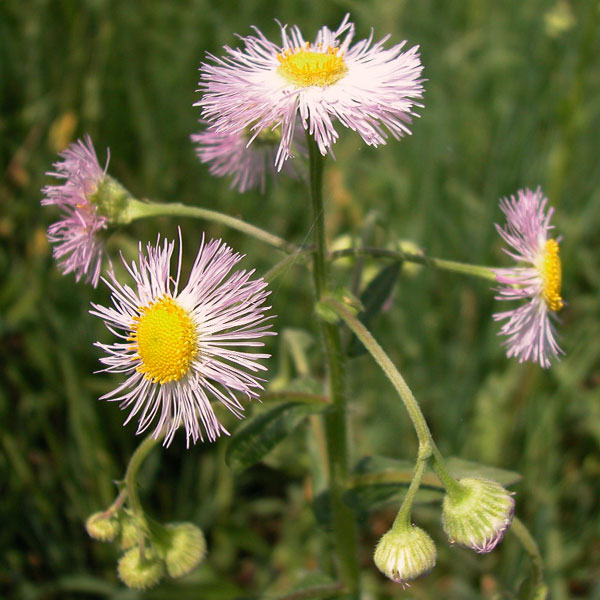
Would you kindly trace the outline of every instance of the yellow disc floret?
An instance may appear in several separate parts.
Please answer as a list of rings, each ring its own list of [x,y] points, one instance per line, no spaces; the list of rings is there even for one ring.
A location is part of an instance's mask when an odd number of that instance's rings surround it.
[[[304,48],[287,49],[277,56],[280,63],[278,71],[285,79],[300,87],[316,86],[325,87],[333,84],[342,78],[348,70],[343,58],[343,53],[338,53],[339,49],[329,47],[326,52],[321,51],[317,52],[310,49],[308,41]]]
[[[162,384],[181,379],[188,371],[191,363],[197,352],[197,335],[195,325],[187,311],[177,304],[172,298],[165,296],[145,307],[139,309],[140,315],[133,318],[129,340],[136,343],[131,348],[138,353],[134,358],[141,360],[141,364],[137,367],[137,371],[144,374],[145,378],[153,382]]]
[[[547,305],[551,310],[556,312],[563,308],[564,303],[561,297],[562,273],[562,268],[559,253],[559,247],[558,242],[554,239],[548,239],[545,245],[542,267],[543,289],[543,295]]]

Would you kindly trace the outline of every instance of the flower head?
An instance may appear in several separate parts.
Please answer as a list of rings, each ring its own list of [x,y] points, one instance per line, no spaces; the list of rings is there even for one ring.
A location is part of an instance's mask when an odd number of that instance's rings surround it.
[[[209,171],[213,176],[225,176],[229,175],[233,177],[231,187],[236,188],[242,193],[248,190],[256,188],[263,194],[265,190],[267,176],[276,174],[275,163],[275,156],[282,137],[277,130],[264,129],[249,145],[250,140],[253,136],[252,132],[248,129],[241,132],[219,133],[211,127],[207,127],[204,131],[191,135],[192,141],[197,144],[196,153],[201,162],[210,164]],[[302,155],[306,154],[303,137],[299,135],[295,142],[297,151]],[[297,174],[297,170],[288,161],[283,167],[284,172],[294,178]]]
[[[59,262],[59,268],[65,275],[74,271],[77,282],[84,276],[86,282],[96,286],[100,275],[104,251],[104,244],[100,232],[108,227],[108,218],[100,213],[93,199],[100,183],[105,178],[108,159],[104,170],[100,166],[90,137],[86,136],[83,141],[79,140],[71,145],[59,155],[64,159],[54,164],[56,171],[47,174],[66,181],[61,185],[51,185],[44,187],[42,191],[45,195],[41,202],[42,205],[56,205],[62,212],[62,219],[48,228],[48,240],[55,245],[52,256]]]
[[[312,43],[306,41],[298,27],[281,26],[282,46],[270,42],[256,27],[256,35],[241,38],[244,44],[243,50],[224,47],[227,54],[223,59],[208,55],[215,64],[202,64],[199,87],[204,96],[196,104],[203,108],[203,116],[218,133],[239,133],[249,128],[254,138],[264,130],[281,126],[281,138],[275,159],[278,171],[291,154],[298,113],[302,126],[315,138],[321,154],[325,155],[339,136],[334,124],[335,120],[358,133],[368,145],[376,146],[386,142],[385,128],[397,139],[410,132],[408,127],[423,91],[421,75],[422,70],[417,47],[402,53],[405,41],[385,50],[383,46],[389,36],[373,44],[372,36],[351,45],[355,27],[346,16],[335,32],[323,26]]]
[[[435,566],[437,555],[435,544],[429,535],[421,528],[414,526],[410,526],[406,529],[397,532],[392,529],[382,536],[375,550],[374,561],[378,569],[389,578],[397,583],[407,586],[407,582],[427,573]]]
[[[546,209],[547,200],[539,188],[534,192],[528,189],[518,191],[518,197],[503,198],[499,204],[507,219],[505,229],[496,224],[497,231],[510,247],[504,251],[517,261],[517,266],[507,269],[495,269],[496,280],[501,284],[496,298],[500,300],[527,300],[527,303],[511,310],[494,314],[494,320],[507,320],[500,330],[500,335],[508,336],[504,343],[508,347],[507,356],[518,356],[520,362],[531,360],[546,368],[550,366],[550,359],[563,353],[555,338],[556,332],[552,320],[564,304],[561,295],[562,271],[558,240],[549,237],[549,232],[553,227],[550,223],[554,208]]]
[[[514,496],[498,483],[490,480],[475,478],[462,478],[459,483],[463,490],[462,494],[456,497],[448,494],[444,497],[442,518],[443,522],[443,527],[451,542],[470,548],[479,553],[487,553],[491,551],[500,543],[511,524],[514,515],[515,505]]]
[[[259,347],[264,345],[260,338],[271,334],[264,302],[269,293],[264,279],[251,279],[253,271],[229,272],[243,258],[219,240],[205,242],[203,238],[187,284],[180,290],[181,250],[176,275],[172,278],[170,265],[175,243],[158,239],[155,246],[148,244],[145,254],[140,243],[138,261],[125,265],[136,286],[121,285],[111,269],[105,282],[111,290],[113,308],[93,304],[91,313],[103,319],[108,329],[122,340],[112,344],[96,344],[109,355],[100,359],[108,372],[128,374],[125,382],[101,398],[121,402],[121,408],[131,408],[126,424],[134,415],[140,414],[137,433],[141,433],[157,420],[153,436],[165,435],[164,445],[169,446],[178,427],[184,425],[188,447],[190,441],[204,440],[204,433],[211,442],[227,431],[219,421],[210,401],[215,398],[239,418],[244,410],[233,392],[238,392],[249,398],[256,398],[262,386],[255,373],[266,368],[258,361],[270,355],[243,351],[239,347]]]

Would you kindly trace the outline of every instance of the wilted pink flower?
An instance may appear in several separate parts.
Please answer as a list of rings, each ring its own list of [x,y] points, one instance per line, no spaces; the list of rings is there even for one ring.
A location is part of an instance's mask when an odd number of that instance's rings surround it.
[[[100,166],[90,136],[85,136],[84,140],[78,140],[59,155],[64,159],[54,164],[56,171],[46,173],[64,181],[63,185],[50,185],[43,188],[42,193],[46,196],[41,201],[41,205],[55,205],[62,211],[61,220],[51,225],[48,230],[48,240],[54,244],[53,255],[58,262],[58,266],[63,274],[74,272],[77,282],[84,276],[86,282],[96,286],[100,275],[104,251],[104,243],[100,232],[107,228],[108,221],[107,217],[99,214],[94,198],[100,184],[105,177],[108,164],[108,157],[104,170]]]
[[[186,286],[180,291],[181,249],[175,277],[171,277],[171,260],[175,242],[148,244],[145,254],[140,243],[138,261],[125,266],[135,284],[134,288],[119,283],[112,269],[104,281],[112,291],[112,307],[105,307],[93,304],[91,313],[103,319],[107,328],[122,340],[112,344],[96,344],[108,354],[100,361],[107,365],[106,372],[127,374],[127,379],[115,389],[101,398],[121,402],[121,408],[131,408],[125,424],[139,413],[137,433],[144,432],[155,420],[154,436],[165,435],[164,444],[168,447],[181,424],[185,427],[187,444],[204,439],[203,430],[211,441],[227,431],[219,421],[210,401],[215,398],[239,418],[244,410],[234,392],[238,392],[249,398],[256,398],[262,386],[255,373],[266,368],[258,361],[270,355],[243,351],[238,348],[263,347],[262,337],[272,334],[264,303],[269,293],[263,279],[251,279],[253,271],[229,272],[243,258],[219,240],[205,242],[203,238]]]
[[[337,120],[344,126],[358,132],[367,144],[375,146],[386,142],[385,128],[397,139],[410,132],[407,126],[412,122],[413,108],[423,106],[415,100],[422,98],[422,70],[417,47],[402,53],[405,41],[386,50],[383,46],[389,35],[373,45],[371,36],[351,46],[355,30],[347,15],[335,32],[323,26],[312,43],[305,41],[297,25],[288,30],[281,25],[282,46],[270,42],[256,27],[256,34],[242,38],[244,50],[225,47],[227,55],[221,59],[209,54],[214,65],[202,64],[199,88],[204,97],[195,104],[202,107],[203,118],[219,133],[239,133],[248,129],[256,136],[265,129],[281,128],[281,138],[275,160],[278,171],[291,154],[297,113],[303,127],[314,137],[322,155],[326,154],[339,136],[333,123]]]
[[[563,305],[561,294],[562,272],[558,240],[549,237],[549,231],[554,228],[550,223],[554,208],[546,209],[547,200],[539,188],[534,192],[528,189],[518,191],[518,197],[503,198],[499,204],[507,219],[506,228],[495,225],[498,232],[511,249],[505,249],[506,253],[517,261],[517,265],[511,268],[494,270],[498,282],[503,284],[498,290],[497,300],[527,300],[526,304],[511,310],[495,314],[494,320],[508,320],[501,328],[500,335],[506,335],[507,356],[517,356],[520,362],[531,360],[546,368],[550,367],[550,359],[564,353],[555,340],[556,332],[552,320]]]
[[[276,175],[275,158],[281,138],[277,131],[265,129],[250,144],[249,140],[254,135],[248,131],[229,133],[218,133],[212,127],[208,127],[203,131],[197,134],[192,134],[191,138],[197,145],[196,152],[201,162],[210,164],[209,170],[212,175],[219,176],[233,176],[231,187],[243,192],[255,188],[264,194],[266,183],[267,175]],[[283,172],[295,178],[299,170],[290,161],[283,166]],[[306,155],[305,140],[296,138],[296,151],[302,155]]]

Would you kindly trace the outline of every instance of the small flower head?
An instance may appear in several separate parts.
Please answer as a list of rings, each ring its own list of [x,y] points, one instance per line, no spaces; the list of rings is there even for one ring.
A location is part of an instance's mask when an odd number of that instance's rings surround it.
[[[203,116],[218,133],[239,133],[249,128],[255,136],[265,129],[281,126],[281,138],[275,159],[278,171],[291,154],[298,114],[302,125],[315,139],[322,155],[327,155],[338,136],[334,121],[357,132],[368,145],[384,144],[387,136],[384,127],[397,139],[410,132],[408,128],[423,92],[421,75],[422,69],[417,46],[403,53],[404,42],[387,49],[383,47],[389,36],[373,44],[372,36],[351,45],[355,27],[346,16],[335,32],[323,26],[313,43],[306,41],[298,27],[281,26],[282,42],[280,46],[271,42],[255,27],[256,34],[243,38],[244,50],[225,47],[226,57],[220,58],[208,55],[215,64],[202,64],[200,86],[203,96],[197,104],[203,108]]]
[[[433,540],[422,528],[411,526],[406,529],[397,532],[392,529],[381,538],[375,550],[374,559],[375,564],[382,573],[392,580],[406,587],[409,581],[427,573],[435,566],[437,554]]]
[[[125,552],[118,562],[117,569],[119,577],[127,587],[135,589],[148,589],[157,585],[164,575],[165,571],[165,567],[163,562],[150,547],[142,550],[138,545]]]
[[[90,536],[94,539],[105,542],[113,541],[121,531],[121,529],[118,517],[113,515],[108,516],[103,512],[97,512],[88,517],[85,524],[86,530]]]
[[[208,126],[204,131],[191,136],[192,141],[197,144],[197,155],[201,162],[210,164],[209,171],[213,176],[232,176],[231,187],[242,193],[251,189],[257,189],[263,194],[266,187],[267,175],[276,175],[275,162],[276,151],[281,141],[279,130],[263,129],[256,137],[248,128],[241,132],[219,133]],[[302,155],[307,154],[303,141],[303,136],[296,136],[296,150]],[[284,173],[293,177],[297,177],[297,170],[293,167],[291,162],[286,162],[283,168]]]
[[[96,344],[109,355],[100,360],[108,367],[104,371],[127,374],[125,382],[101,398],[119,402],[131,411],[125,423],[140,413],[137,432],[141,433],[155,421],[154,437],[164,434],[164,444],[168,447],[181,424],[185,427],[187,443],[206,437],[212,441],[227,431],[219,421],[210,400],[215,398],[239,418],[244,410],[234,392],[240,393],[249,398],[256,398],[262,386],[256,373],[266,368],[259,362],[270,355],[245,351],[241,347],[263,347],[262,337],[272,335],[264,303],[269,293],[263,279],[252,279],[253,272],[241,271],[229,272],[243,258],[219,240],[205,242],[203,238],[187,284],[180,290],[181,250],[176,275],[171,277],[171,259],[175,243],[158,240],[155,246],[148,244],[145,253],[140,243],[138,261],[128,265],[123,261],[135,284],[134,288],[120,283],[112,270],[104,280],[112,292],[112,308],[93,304],[91,313],[103,319],[108,329],[121,339],[113,344]]]
[[[564,304],[561,296],[562,270],[558,241],[548,236],[553,227],[550,223],[554,208],[546,209],[547,200],[539,188],[534,192],[528,189],[518,191],[518,199],[513,196],[501,200],[500,205],[507,218],[506,228],[496,225],[499,234],[510,247],[504,251],[517,261],[517,266],[507,269],[495,269],[496,280],[501,284],[496,298],[502,300],[527,300],[525,304],[511,310],[494,314],[494,319],[499,321],[506,320],[500,331],[500,335],[508,336],[504,343],[508,347],[507,356],[518,356],[520,362],[531,360],[546,368],[550,366],[550,359],[563,353],[556,340],[555,326],[552,320]]]
[[[41,205],[56,205],[62,212],[62,219],[48,228],[48,240],[55,245],[52,256],[59,262],[59,268],[65,275],[74,271],[77,282],[84,277],[86,282],[96,286],[100,275],[104,250],[104,244],[101,233],[108,225],[108,218],[100,213],[93,199],[100,183],[106,176],[107,163],[103,170],[100,166],[90,137],[86,136],[84,140],[78,140],[59,155],[64,159],[54,164],[56,171],[47,173],[65,182],[61,185],[48,185],[42,191],[45,196],[41,201]]]
[[[201,530],[191,523],[167,524],[161,537],[161,543],[157,545],[164,558],[167,571],[170,577],[175,578],[182,577],[197,568],[206,555],[206,543],[205,538]]]
[[[463,478],[458,482],[464,491],[458,496],[446,495],[443,502],[443,512],[442,517],[443,527],[451,542],[470,548],[479,553],[487,553],[493,550],[503,538],[511,524],[514,515],[515,503],[513,495],[498,483],[490,480],[474,478]]]

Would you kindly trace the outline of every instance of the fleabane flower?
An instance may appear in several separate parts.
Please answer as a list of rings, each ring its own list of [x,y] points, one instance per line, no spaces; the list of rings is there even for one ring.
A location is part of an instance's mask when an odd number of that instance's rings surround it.
[[[258,189],[261,193],[265,191],[267,176],[276,174],[275,161],[277,150],[281,141],[279,130],[263,129],[256,138],[248,127],[240,132],[219,133],[210,126],[197,134],[191,134],[191,141],[197,144],[196,151],[197,155],[201,162],[209,164],[209,172],[215,176],[232,176],[231,188],[235,188],[242,193],[251,189]],[[291,162],[286,162],[283,167],[283,173],[296,178],[299,169],[294,168]],[[296,138],[295,144],[297,152],[302,155],[307,155],[304,141],[301,136]]]
[[[84,277],[86,282],[96,286],[99,280],[104,252],[104,244],[100,232],[107,228],[108,218],[99,213],[97,207],[92,198],[97,191],[99,183],[105,178],[108,165],[108,157],[104,170],[100,165],[90,137],[86,136],[83,140],[77,140],[59,155],[64,159],[54,164],[56,171],[46,173],[64,181],[63,185],[50,185],[43,188],[42,193],[46,196],[41,200],[41,205],[55,205],[62,211],[61,220],[51,225],[48,230],[48,240],[54,244],[53,255],[58,262],[59,268],[63,274],[74,272],[77,281]]]
[[[243,257],[219,240],[202,241],[186,285],[180,290],[181,248],[176,275],[171,277],[171,261],[175,243],[158,238],[156,245],[147,244],[145,253],[140,243],[138,261],[125,265],[135,287],[119,283],[112,269],[103,280],[112,292],[112,308],[93,304],[91,313],[103,319],[108,329],[122,340],[112,344],[96,343],[109,355],[100,359],[107,367],[106,372],[127,374],[127,380],[100,399],[120,401],[122,409],[131,409],[125,424],[139,413],[137,434],[154,424],[154,437],[164,436],[164,445],[168,447],[180,425],[185,428],[187,445],[207,438],[212,442],[222,433],[228,433],[215,414],[211,399],[217,400],[238,417],[242,417],[243,407],[235,394],[239,393],[249,399],[258,397],[262,380],[255,374],[267,368],[259,362],[270,355],[241,350],[263,346],[262,337],[271,335],[265,303],[268,293],[264,279],[252,279],[253,271],[230,271]]]
[[[389,35],[374,44],[372,35],[352,45],[354,27],[347,14],[336,31],[323,27],[318,33],[313,43],[306,41],[298,27],[281,26],[281,46],[271,42],[255,27],[255,34],[241,38],[245,48],[235,49],[225,46],[226,55],[222,58],[208,55],[214,64],[202,64],[199,88],[204,97],[195,104],[202,107],[203,118],[219,133],[239,133],[249,128],[256,137],[265,129],[281,126],[281,138],[275,158],[276,168],[280,170],[285,160],[291,156],[297,115],[302,125],[314,138],[322,155],[327,154],[339,136],[334,121],[357,132],[367,144],[375,146],[385,143],[388,130],[396,140],[411,132],[408,128],[423,92],[421,75],[422,69],[417,46],[403,52],[405,41],[385,50],[383,46]]]
[[[494,319],[500,321],[506,320],[499,333],[506,336],[507,356],[517,356],[520,362],[531,360],[546,368],[550,366],[550,359],[557,357],[563,352],[556,341],[556,333],[553,320],[564,304],[561,294],[562,270],[558,240],[550,237],[549,233],[553,226],[549,223],[555,209],[547,207],[547,200],[539,187],[535,192],[528,189],[518,191],[518,197],[503,198],[499,204],[507,219],[505,228],[496,225],[497,231],[510,248],[503,250],[517,262],[517,266],[507,269],[493,269],[497,280],[501,285],[496,298],[502,300],[527,300],[525,304],[511,310],[494,314]]]

